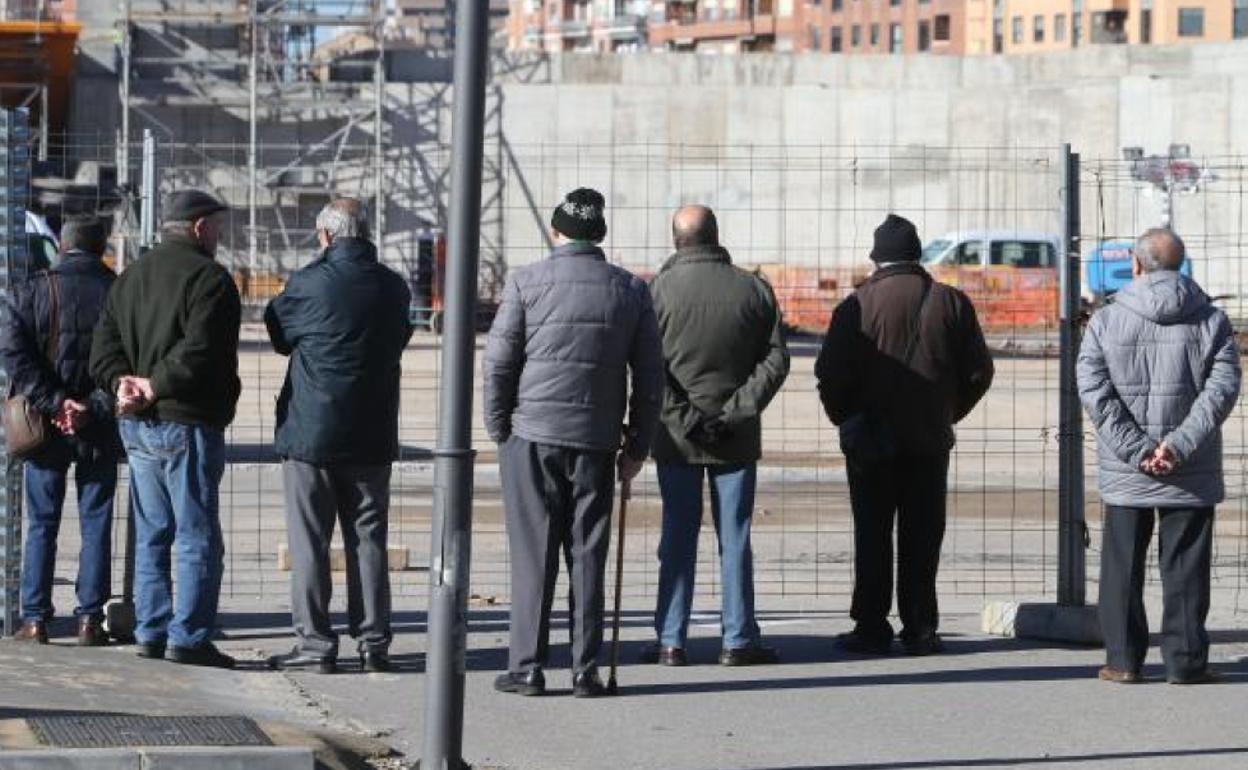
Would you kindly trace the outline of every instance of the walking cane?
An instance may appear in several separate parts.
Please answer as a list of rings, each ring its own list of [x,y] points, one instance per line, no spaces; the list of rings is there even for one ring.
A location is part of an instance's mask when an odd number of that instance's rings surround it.
[[[618,662],[620,619],[622,591],[623,562],[625,539],[625,525],[627,510],[627,503],[631,494],[631,486],[629,481],[621,481],[619,518],[618,529],[612,640],[610,660],[610,671],[606,689],[607,694],[614,695],[619,691],[616,677]]]

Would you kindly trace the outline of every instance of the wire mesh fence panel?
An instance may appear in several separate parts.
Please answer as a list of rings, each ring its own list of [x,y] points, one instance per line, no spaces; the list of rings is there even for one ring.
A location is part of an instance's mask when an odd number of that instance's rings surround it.
[[[722,241],[737,264],[770,280],[790,328],[791,375],[766,412],[753,531],[755,580],[761,603],[769,596],[811,597],[845,607],[852,587],[853,525],[837,432],[823,414],[812,368],[833,307],[869,274],[873,230],[889,211],[914,220],[927,246],[923,259],[936,278],[964,289],[975,303],[996,360],[996,381],[986,398],[960,426],[949,472],[948,520],[940,578],[941,593],[969,597],[1047,597],[1055,591],[1058,453],[1057,266],[1060,249],[1061,158],[1057,148],[1010,147],[697,145],[675,143],[513,144],[492,133],[487,136],[478,361],[505,271],[545,258],[550,246],[549,215],[564,193],[578,186],[595,187],[608,199],[608,258],[644,277],[655,275],[671,253],[670,217],[680,204],[705,203],[717,211]],[[447,151],[434,137],[425,147],[383,147],[347,130],[326,143],[259,144],[254,180],[246,144],[158,143],[160,193],[194,185],[210,190],[231,204],[230,223],[218,257],[239,284],[246,308],[238,361],[244,390],[229,434],[229,464],[221,490],[222,522],[227,534],[225,597],[259,598],[284,607],[289,583],[281,559],[285,528],[280,461],[272,451],[275,406],[287,361],[272,351],[260,317],[264,306],[295,270],[317,257],[315,215],[335,195],[382,201],[381,256],[411,283],[416,332],[403,358],[400,459],[393,473],[390,537],[407,566],[392,573],[397,606],[420,606],[426,591],[439,373]],[[1174,196],[1174,219],[1192,251],[1196,277],[1241,321],[1243,210],[1241,158],[1209,160],[1212,181]],[[1129,161],[1084,161],[1082,182],[1084,262],[1091,243],[1132,237],[1156,222],[1157,197],[1132,175]],[[471,590],[485,601],[507,601],[510,567],[496,456],[481,424],[479,382],[474,398],[473,440],[478,449]],[[1244,415],[1238,409],[1227,426],[1228,501],[1219,520],[1216,606],[1240,610],[1245,576]],[[625,596],[647,601],[656,590],[662,502],[651,468],[636,482],[626,535]],[[115,248],[137,257],[137,190],[98,196],[97,209],[115,215]],[[68,137],[64,175],[72,178],[84,161],[117,159],[117,147],[106,141]],[[698,593],[713,596],[719,588],[718,559],[708,510],[699,552]],[[1095,554],[1100,510],[1095,497],[1094,442],[1087,439],[1088,509]],[[57,574],[72,575],[76,524],[68,521]],[[126,178],[138,180],[140,151],[130,147]]]

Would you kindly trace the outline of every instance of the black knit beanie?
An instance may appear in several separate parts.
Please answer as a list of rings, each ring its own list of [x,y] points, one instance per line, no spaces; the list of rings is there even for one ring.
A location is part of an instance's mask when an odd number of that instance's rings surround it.
[[[874,231],[874,246],[870,256],[871,260],[877,263],[913,261],[918,261],[922,254],[922,245],[914,225],[908,219],[890,213],[884,222]]]
[[[604,216],[605,200],[601,193],[589,188],[579,188],[567,194],[561,204],[555,208],[551,220],[552,227],[561,234],[573,240],[597,243],[605,238],[607,231],[607,224]]]

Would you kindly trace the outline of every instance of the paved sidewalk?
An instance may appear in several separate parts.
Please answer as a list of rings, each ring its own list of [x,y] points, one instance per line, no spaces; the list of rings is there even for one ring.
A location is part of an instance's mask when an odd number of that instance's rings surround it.
[[[1138,686],[1111,685],[1094,680],[1102,652],[987,637],[979,633],[978,601],[945,601],[946,654],[928,658],[855,659],[833,650],[831,636],[850,627],[846,617],[815,603],[769,600],[763,631],[785,658],[781,666],[730,669],[717,666],[716,614],[698,613],[688,669],[635,665],[636,655],[650,638],[648,607],[627,610],[620,697],[589,701],[570,698],[565,630],[558,624],[549,696],[529,699],[495,693],[490,683],[505,664],[506,606],[474,608],[469,643],[465,752],[475,767],[520,770],[659,768],[667,770],[781,770],[1056,766],[1102,768],[1238,768],[1248,767],[1248,617],[1216,617],[1214,658],[1227,682],[1214,686],[1183,688],[1163,684],[1156,649],[1150,657],[1152,682]],[[130,713],[244,714],[263,720],[380,739],[405,752],[405,759],[378,760],[373,766],[393,768],[414,764],[422,742],[424,619],[422,612],[398,613],[394,674],[363,674],[348,656],[350,640],[343,638],[343,672],[332,676],[264,671],[262,657],[289,647],[288,615],[234,603],[223,616],[229,638],[220,644],[244,660],[245,670],[222,672],[140,661],[126,648],[87,650],[56,646],[39,649],[0,641],[0,716],[15,717],[37,710],[124,711]]]

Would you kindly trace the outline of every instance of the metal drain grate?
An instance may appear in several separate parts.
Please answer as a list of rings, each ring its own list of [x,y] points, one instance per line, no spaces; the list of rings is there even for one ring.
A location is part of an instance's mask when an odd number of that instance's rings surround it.
[[[30,718],[26,720],[40,742],[46,745],[65,748],[97,748],[143,746],[271,746],[271,741],[250,718],[235,716],[133,716],[84,715],[80,716],[55,716]]]

